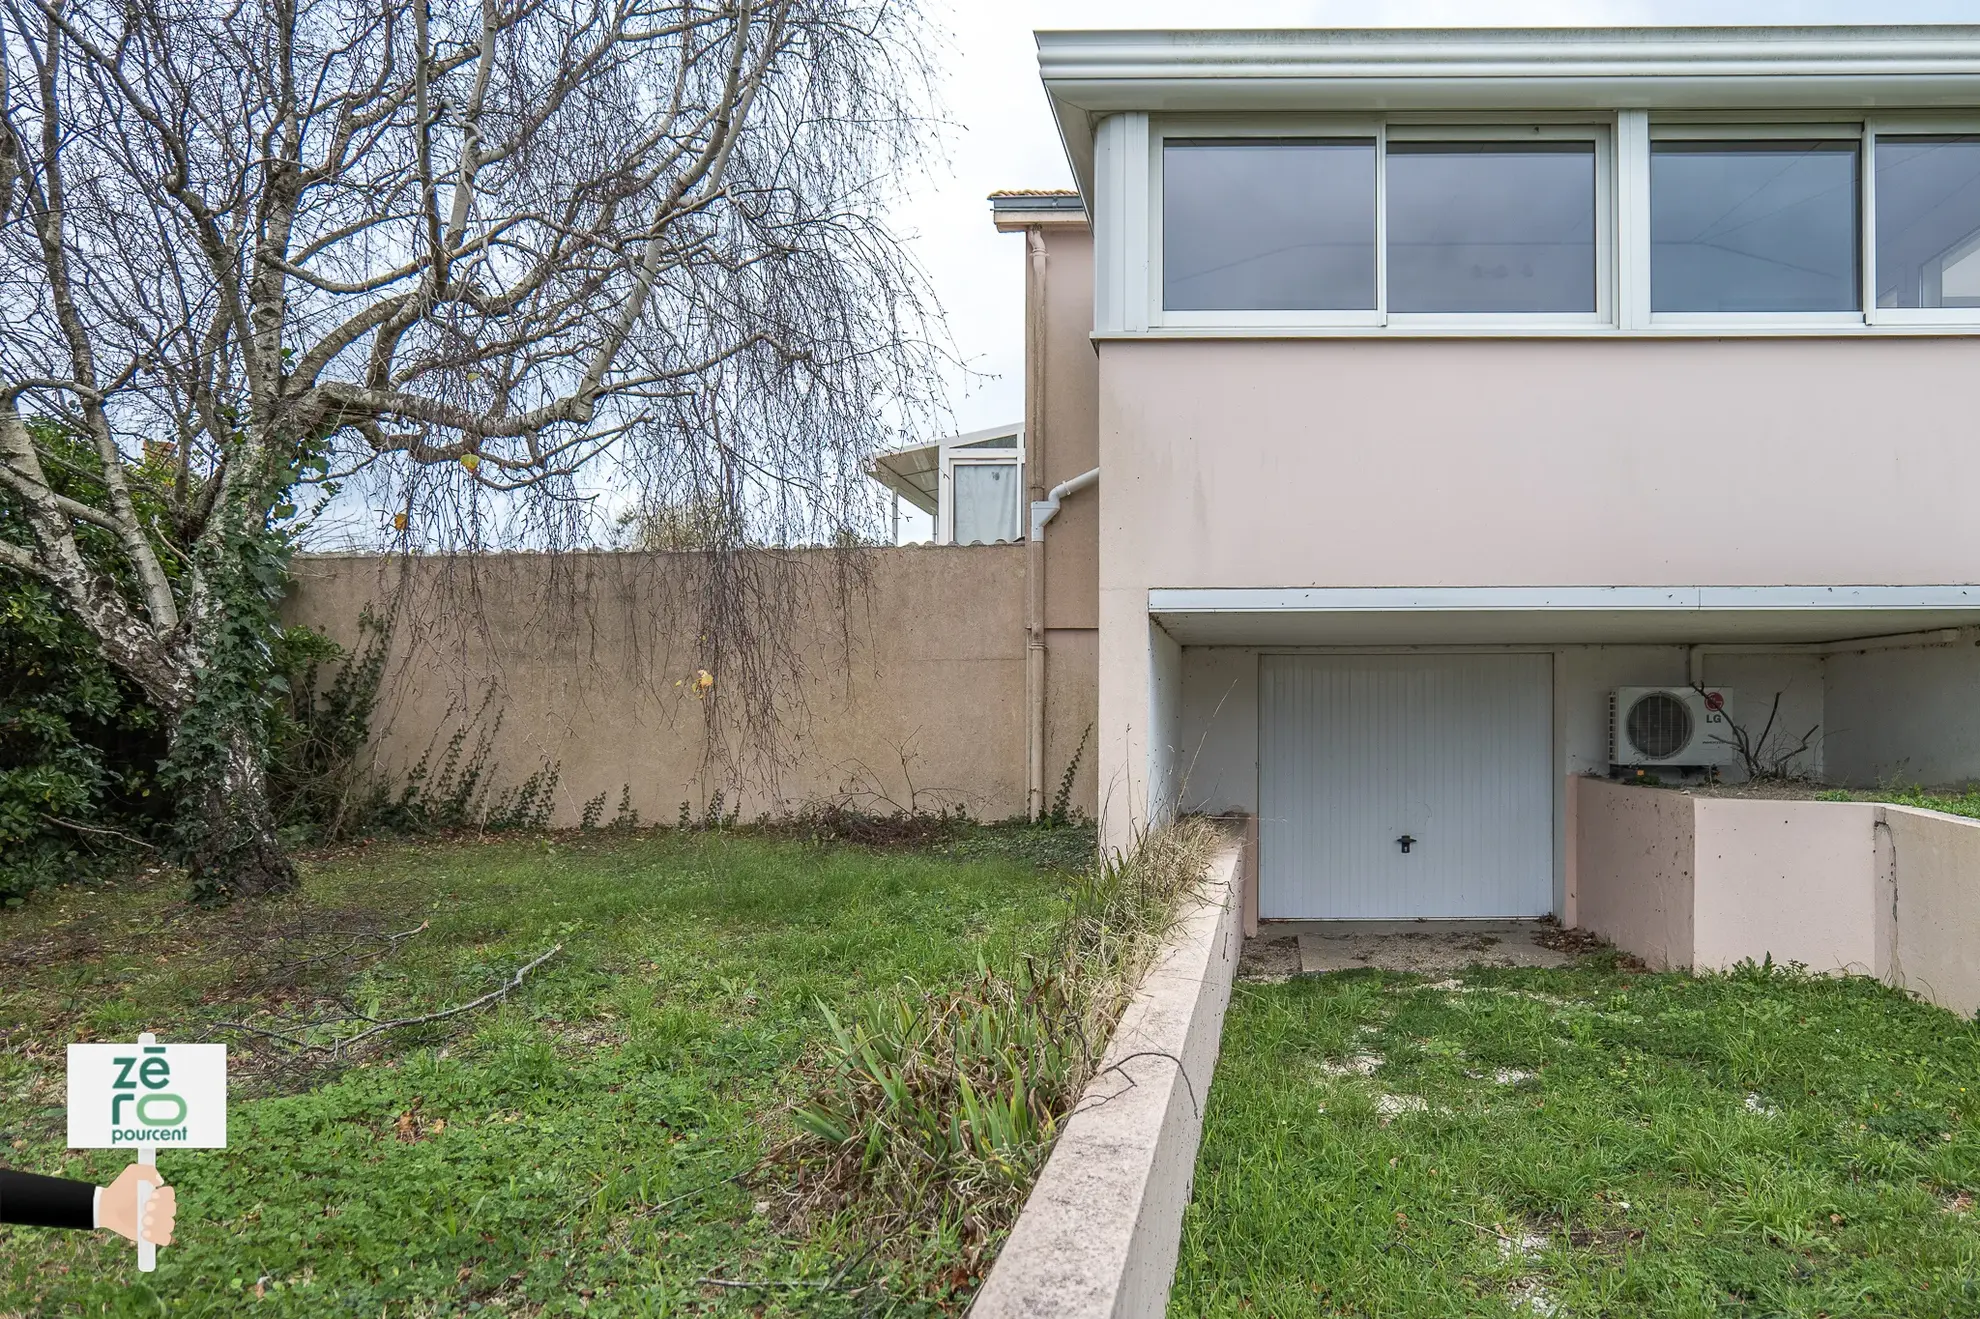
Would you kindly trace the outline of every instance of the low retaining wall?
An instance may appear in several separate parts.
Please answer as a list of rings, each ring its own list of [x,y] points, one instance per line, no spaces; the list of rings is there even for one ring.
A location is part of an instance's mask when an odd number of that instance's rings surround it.
[[[1887,839],[1890,902],[1891,956],[1888,978],[1934,1002],[1965,1014],[1980,1013],[1980,822],[1942,813],[1897,806],[1879,807]]]
[[[1235,831],[1209,868],[1202,902],[1185,915],[1118,1025],[1098,1073],[1065,1126],[970,1314],[976,1319],[1107,1319],[1163,1315],[1177,1262],[1183,1214],[1190,1197],[1203,1117],[1241,945],[1244,840]]]
[[[1895,805],[1707,797],[1575,777],[1570,782],[1572,832],[1568,919],[1659,968],[1725,969],[1744,959],[1800,962],[1817,971],[1873,975],[1964,1015],[1980,1010],[1980,821]]]

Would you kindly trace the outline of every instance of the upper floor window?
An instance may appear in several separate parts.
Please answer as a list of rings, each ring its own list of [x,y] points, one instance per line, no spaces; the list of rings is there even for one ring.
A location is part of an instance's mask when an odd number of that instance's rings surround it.
[[[1851,312],[1860,308],[1858,142],[1851,140],[1700,140],[1658,140],[1652,144],[1650,180],[1651,304],[1652,312],[1773,313]]]
[[[1254,139],[1169,141],[1164,150],[1163,305],[1185,311],[1375,310],[1376,306],[1376,145],[1373,139]]]
[[[1601,134],[1598,129],[1529,126],[1494,130],[1464,127],[1376,129],[1364,136],[1170,136],[1161,145],[1161,308],[1193,324],[1234,314],[1254,322],[1314,318],[1328,323],[1377,324],[1390,315],[1463,316],[1487,314],[1592,318],[1603,308]]]
[[[1126,259],[1100,262],[1099,329],[1413,330],[1442,334],[1553,333],[1565,331],[1827,333],[1843,327],[1947,327],[1980,334],[1980,115],[1828,116],[1783,112],[1777,121],[1624,109],[1602,124],[1538,115],[1521,124],[1462,116],[1143,117],[1105,139],[1120,150],[1114,185],[1122,205],[1109,221],[1101,190],[1100,242],[1121,244]]]
[[[1876,307],[1884,309],[1980,308],[1980,135],[1879,135],[1875,150]]]
[[[1453,141],[1391,141],[1387,151],[1388,307],[1398,313],[1595,313],[1598,308],[1596,145],[1592,140],[1529,142]]]

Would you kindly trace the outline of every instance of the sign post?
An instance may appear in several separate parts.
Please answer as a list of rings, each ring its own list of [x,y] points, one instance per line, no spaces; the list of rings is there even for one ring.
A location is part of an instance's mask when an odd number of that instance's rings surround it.
[[[70,1148],[133,1148],[140,1165],[155,1166],[158,1148],[224,1148],[226,1144],[226,1046],[217,1044],[158,1044],[154,1034],[145,1031],[135,1044],[70,1044],[67,1053],[68,1144]],[[144,1215],[154,1188],[147,1180],[137,1185],[137,1224],[139,1271],[148,1273],[155,1268],[156,1246],[144,1239]]]
[[[147,1208],[154,1188],[148,1180],[140,1179],[137,1184],[138,1265],[140,1273],[155,1271],[157,1245],[145,1238],[143,1227]],[[148,1143],[140,1143],[137,1147],[136,1159],[139,1165],[156,1167],[156,1149]],[[140,1035],[139,1039],[141,1044],[156,1037],[147,1032]]]

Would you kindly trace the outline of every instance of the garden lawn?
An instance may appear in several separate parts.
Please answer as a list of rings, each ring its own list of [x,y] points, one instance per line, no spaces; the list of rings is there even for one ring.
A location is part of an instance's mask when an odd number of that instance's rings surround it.
[[[129,1244],[92,1234],[0,1227],[0,1316],[102,1314],[380,1316],[928,1313],[943,1308],[949,1270],[939,1241],[892,1262],[837,1221],[796,1238],[779,1228],[778,1168],[762,1161],[790,1131],[786,1112],[804,1092],[824,1004],[845,1013],[911,977],[927,985],[959,980],[978,962],[1049,948],[1067,877],[1038,857],[1074,864],[1091,850],[1090,831],[982,830],[942,853],[824,847],[721,834],[609,835],[374,846],[307,863],[299,896],[208,913],[184,905],[182,878],[159,874],[114,887],[50,891],[0,915],[0,1159],[16,1168],[108,1180],[129,1155],[63,1150],[64,1045],[81,1039],[129,1040],[146,1028],[169,1040],[227,1040],[233,1083],[226,1151],[164,1153],[160,1170],[179,1188],[179,1239],[140,1283]],[[563,947],[504,1002],[443,1023],[388,1032],[343,1062],[217,1025],[224,1020],[292,1034],[296,1020],[345,1019],[312,1032],[315,1040],[474,999],[556,944]]]
[[[1860,979],[1816,979],[1767,968],[1708,978],[1628,972],[1596,960],[1569,970],[1474,971],[1444,983],[1371,971],[1239,986],[1226,1025],[1170,1309],[1173,1315],[1558,1316],[1939,1316],[1966,1319],[1980,1312],[1980,1026]]]

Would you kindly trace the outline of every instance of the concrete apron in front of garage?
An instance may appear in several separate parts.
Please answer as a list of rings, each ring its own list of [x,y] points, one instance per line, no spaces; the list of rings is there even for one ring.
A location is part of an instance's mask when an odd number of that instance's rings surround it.
[[[1247,941],[1239,977],[1247,979],[1279,979],[1292,975],[1368,969],[1443,975],[1473,966],[1512,967],[1557,967],[1569,965],[1573,956],[1561,947],[1563,931],[1554,923],[1529,920],[1399,921],[1262,921],[1257,937]]]

